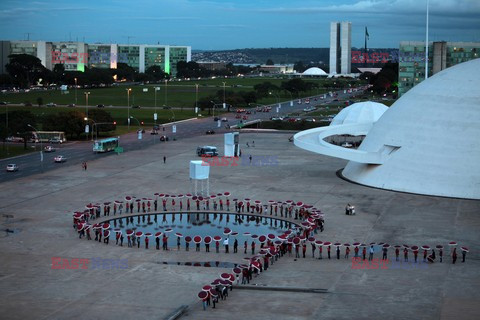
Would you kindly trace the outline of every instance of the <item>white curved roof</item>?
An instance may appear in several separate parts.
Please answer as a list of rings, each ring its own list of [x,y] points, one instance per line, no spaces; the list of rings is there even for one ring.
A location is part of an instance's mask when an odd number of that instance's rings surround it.
[[[392,105],[373,126],[360,146],[358,151],[382,156],[381,164],[372,164],[350,161],[342,172],[345,178],[358,183],[385,189],[432,195],[476,199],[480,199],[480,89],[480,59],[475,59],[444,70],[419,84],[410,90]]]
[[[367,101],[365,102],[361,102],[355,103],[345,108],[338,113],[333,119],[330,125],[352,124],[369,122],[372,123],[377,121],[383,114],[389,108],[383,104],[375,102]]]
[[[321,69],[317,67],[312,67],[306,70],[301,74],[305,75],[329,75],[326,72]]]

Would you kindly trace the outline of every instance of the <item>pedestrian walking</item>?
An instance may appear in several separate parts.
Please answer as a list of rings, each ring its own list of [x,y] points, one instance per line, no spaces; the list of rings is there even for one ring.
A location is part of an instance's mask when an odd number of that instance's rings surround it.
[[[252,241],[251,246],[251,250],[253,256],[255,253],[255,245],[256,247],[255,241]]]
[[[120,246],[124,247],[123,246],[123,242],[124,238],[122,233],[121,235],[120,238]]]
[[[251,165],[252,161],[252,155],[250,155],[249,158],[249,162]]]
[[[244,243],[244,254],[247,254],[248,244],[248,243],[246,240]]]
[[[462,263],[464,263],[465,262],[467,250],[464,250],[462,247]]]
[[[441,247],[439,250],[440,261],[442,264],[443,260],[443,250]]]
[[[234,247],[234,253],[237,253],[238,249],[238,241],[239,240],[235,239],[233,249]]]
[[[418,255],[418,250],[414,250],[413,252],[414,254],[414,262],[417,263]]]
[[[177,237],[177,250],[180,251],[181,242],[180,237]]]

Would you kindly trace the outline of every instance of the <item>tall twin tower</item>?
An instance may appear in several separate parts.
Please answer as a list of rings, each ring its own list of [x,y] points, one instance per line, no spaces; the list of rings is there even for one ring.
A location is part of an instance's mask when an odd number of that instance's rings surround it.
[[[330,39],[330,74],[347,74],[351,73],[351,22],[331,22]]]

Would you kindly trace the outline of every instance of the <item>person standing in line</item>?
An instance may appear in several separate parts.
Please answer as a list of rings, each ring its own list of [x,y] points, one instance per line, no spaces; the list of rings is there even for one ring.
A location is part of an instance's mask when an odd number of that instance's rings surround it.
[[[312,258],[315,258],[315,254],[316,246],[314,242],[312,242],[311,245],[312,254]]]
[[[404,262],[408,262],[408,248],[405,247],[403,251],[404,253]]]
[[[442,264],[443,260],[443,250],[441,247],[439,250],[440,261]]]
[[[177,250],[180,251],[181,241],[180,242],[180,237],[177,237]]]
[[[357,246],[355,246],[354,251],[354,257],[357,258],[360,256],[358,255],[359,253],[359,247]]]
[[[150,238],[146,236],[145,239],[145,249],[148,249],[149,239]]]
[[[294,245],[295,253],[295,258],[300,258],[299,251],[300,247],[299,249],[299,243],[298,245],[296,244],[292,244]]]
[[[388,249],[385,247],[383,247],[382,250],[383,254],[382,256],[382,260],[387,260],[387,255]]]
[[[223,243],[225,247],[225,253],[229,253],[229,239],[227,238],[226,237]]]
[[[127,235],[127,237],[128,247],[132,247],[132,243],[130,235]]]
[[[156,242],[156,250],[159,250],[160,242],[160,238],[158,237],[157,236],[155,240]]]
[[[336,246],[336,252],[337,260],[341,259],[340,258],[340,246]]]
[[[209,246],[210,248],[210,243],[205,243],[205,246],[206,252],[210,252]]]
[[[467,250],[463,250],[462,248],[462,263],[464,263],[465,262]]]
[[[120,246],[124,247],[123,246],[123,242],[124,238],[122,233],[121,232],[120,239]]]
[[[457,259],[457,256],[456,249],[455,247],[452,253],[452,264],[455,264]]]
[[[116,244],[117,246],[120,238],[120,232],[117,232],[116,235]]]
[[[399,249],[398,246],[395,250],[396,261],[399,261]]]
[[[414,259],[415,263],[417,263],[418,255],[418,250],[415,250],[413,251],[414,255]]]
[[[247,254],[248,244],[248,243],[246,240],[244,243],[244,254]]]
[[[255,241],[252,241],[251,246],[251,250],[253,256],[255,253],[255,245],[256,247]]]
[[[369,249],[369,259],[367,260],[372,261],[374,253],[374,248],[372,244]]]
[[[216,251],[216,253],[220,253],[219,252],[220,241],[215,241]]]
[[[306,252],[307,248],[306,243],[303,243],[302,250],[303,258],[306,258]]]
[[[345,259],[349,259],[350,248],[347,246],[345,252]]]
[[[163,250],[168,250],[168,237],[165,235],[164,234],[162,241],[163,239]]]
[[[163,156],[163,162],[165,165],[166,161],[166,156]]]
[[[331,246],[327,246],[327,251],[328,259],[331,259]]]
[[[237,253],[238,249],[238,241],[239,240],[235,239],[233,249],[234,247],[234,253]]]
[[[141,242],[140,239],[142,238],[138,238],[137,243],[137,248],[140,248],[140,244]]]
[[[364,245],[362,249],[362,254],[363,260],[366,260],[366,248]]]
[[[323,245],[320,245],[319,248],[319,259],[323,259]]]

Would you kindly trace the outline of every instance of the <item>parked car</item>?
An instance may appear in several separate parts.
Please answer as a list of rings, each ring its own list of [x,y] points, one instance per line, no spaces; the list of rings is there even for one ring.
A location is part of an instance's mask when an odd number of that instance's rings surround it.
[[[48,152],[47,153],[51,152],[55,152],[56,150],[54,147],[50,146],[45,146],[44,148],[44,152]]]
[[[208,135],[215,134],[215,131],[213,130],[207,130],[206,133]]]
[[[166,135],[162,135],[160,138],[160,141],[169,141],[169,139]]]
[[[49,140],[49,144],[50,143],[58,144],[56,143],[61,144],[64,142],[60,139],[58,138],[57,138],[53,138]]]
[[[229,120],[225,117],[224,117],[222,118],[221,119],[222,122],[226,122]]]
[[[3,101],[1,103],[0,101],[0,105],[7,105],[7,102]]]
[[[7,172],[13,172],[18,171],[18,166],[15,164],[7,164],[6,169]]]
[[[11,137],[7,137],[6,140],[8,142],[12,142],[23,143],[24,141],[24,139],[20,137],[19,137],[9,136]]]
[[[105,107],[104,104],[99,104],[98,103],[97,108],[104,108]]]
[[[59,155],[54,158],[54,162],[59,163],[66,162],[67,160],[67,158],[62,155]]]
[[[45,105],[48,107],[54,107],[58,106],[54,103],[52,102]]]

